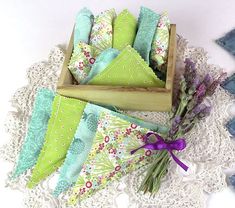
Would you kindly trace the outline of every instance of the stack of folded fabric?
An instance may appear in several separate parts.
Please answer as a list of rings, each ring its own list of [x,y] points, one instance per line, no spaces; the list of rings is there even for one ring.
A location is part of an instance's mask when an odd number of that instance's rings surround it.
[[[157,124],[153,124],[106,108],[76,99],[63,97],[47,89],[39,89],[34,104],[34,108],[25,140],[20,153],[16,167],[12,175],[13,180],[32,167],[32,175],[27,184],[28,188],[33,188],[55,171],[59,169],[59,178],[53,194],[55,198],[72,187],[73,191],[69,203],[74,204],[78,199],[83,200],[90,196],[97,191],[103,188],[109,183],[136,169],[149,163],[159,154],[155,151],[142,149],[132,156],[130,151],[143,145],[145,141],[144,135],[149,131],[154,131],[164,136],[168,133],[168,128]],[[88,9],[83,9],[77,14],[74,37],[74,50],[69,64],[69,68],[75,79],[81,84],[136,86],[148,87],[153,86],[164,87],[164,81],[158,79],[153,69],[164,70],[164,65],[167,60],[167,56],[169,33],[169,21],[166,13],[159,15],[147,8],[141,8],[138,22],[132,14],[125,10],[116,17],[114,9],[108,10],[95,17]]]
[[[78,13],[76,20],[74,34],[74,46],[73,53],[68,66],[69,69],[79,84],[100,85],[138,86],[139,87],[164,87],[164,80],[160,80],[157,76],[157,72],[166,73],[166,67],[168,51],[170,22],[166,11],[160,15],[145,7],[141,7],[138,21],[126,8],[117,16],[114,9],[107,10],[94,17],[91,11],[85,8]]]

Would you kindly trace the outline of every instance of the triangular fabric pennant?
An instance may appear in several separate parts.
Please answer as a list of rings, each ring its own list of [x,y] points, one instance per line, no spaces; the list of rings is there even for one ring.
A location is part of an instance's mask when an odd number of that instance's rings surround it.
[[[143,87],[164,87],[165,83],[156,77],[153,71],[141,57],[136,50],[131,47],[132,46],[127,46],[104,70],[87,83],[93,85],[101,85],[120,86]]]
[[[72,142],[66,156],[66,160],[60,170],[60,174],[59,179],[53,194],[56,197],[76,183],[79,174],[81,170],[82,166],[86,159],[92,145],[94,136],[96,132],[100,112],[98,108],[94,108],[91,104],[87,104],[84,110],[82,118],[78,126]]]
[[[83,42],[88,44],[89,43],[89,39],[92,26],[93,25],[94,17],[92,13],[89,9],[85,8],[82,8],[78,13],[76,17],[74,32],[74,48],[76,47],[79,42]]]
[[[93,195],[95,192],[104,188],[111,182],[119,179],[125,175],[143,166],[148,164],[158,156],[159,152],[150,150],[142,149],[138,151],[132,156],[130,152],[144,144],[145,139],[144,135],[151,130],[132,122],[133,118],[129,121],[116,115],[117,113],[104,110],[101,110],[97,128],[91,150],[88,155],[86,162],[82,165],[81,171],[68,204],[75,205],[79,199],[81,201]],[[167,128],[162,133],[166,134]],[[157,124],[154,128],[158,129]],[[140,123],[140,121],[136,123]]]
[[[31,178],[27,185],[30,188],[32,188],[38,184],[42,180],[55,171],[64,161],[65,157],[74,135],[77,127],[79,123],[85,107],[87,103],[76,99],[67,98],[59,95],[56,95],[52,106],[52,110],[51,117],[49,121],[45,139],[45,142],[33,171]]]
[[[112,44],[113,26],[112,28],[113,21],[116,16],[116,13],[114,9],[110,9],[100,13],[99,15],[95,16],[93,25],[90,37],[90,45],[95,47],[102,51],[109,48],[112,48]]]
[[[100,54],[96,59],[96,60],[91,69],[88,75],[85,79],[81,80],[80,84],[86,84],[94,77],[103,71],[112,61],[114,59],[120,54],[119,50],[113,48],[109,48],[100,53]]]
[[[86,78],[90,71],[92,67],[92,66],[95,62],[96,58],[100,52],[100,50],[85,43],[81,42],[79,42],[74,49],[69,63],[68,68],[74,77],[77,82],[79,83],[84,79]]]
[[[52,104],[54,97],[54,92],[48,89],[43,88],[38,90],[34,103],[33,111],[32,114],[26,136],[22,147],[20,152],[16,167],[12,175],[13,178],[15,178],[34,166],[37,160],[44,142],[44,140],[46,132],[49,119],[51,114],[52,108]]]
[[[115,18],[114,22],[113,41],[113,48],[115,48],[119,50],[121,50],[123,49],[128,45],[132,46],[135,39],[137,28],[137,21],[135,17],[126,9],[125,9]]]
[[[116,112],[110,110],[100,106],[88,103],[84,110],[82,119],[81,119],[72,142],[69,149],[64,163],[60,170],[60,174],[58,183],[54,192],[54,196],[58,197],[59,194],[66,191],[69,188],[75,184],[78,178],[83,165],[86,160],[92,146],[94,146],[93,141],[96,134],[99,118],[101,114],[106,112],[114,116],[133,123],[133,125],[139,125],[162,134],[166,133],[168,130],[168,128],[161,126],[157,124],[146,122],[137,118],[135,118]],[[107,123],[111,121],[107,117]],[[105,138],[100,137],[101,141]]]
[[[145,7],[141,7],[141,8],[138,20],[138,30],[135,38],[134,45],[133,47],[137,50],[144,60],[149,64],[150,54],[153,39],[156,29],[156,28],[160,15],[157,14],[153,11]]]
[[[158,68],[160,70],[165,71],[166,69],[166,67],[161,67],[167,62],[168,50],[169,45],[170,27],[170,21],[167,12],[163,12],[160,17],[155,34],[152,44],[151,55],[150,57],[151,61],[151,66],[152,64],[154,68]]]

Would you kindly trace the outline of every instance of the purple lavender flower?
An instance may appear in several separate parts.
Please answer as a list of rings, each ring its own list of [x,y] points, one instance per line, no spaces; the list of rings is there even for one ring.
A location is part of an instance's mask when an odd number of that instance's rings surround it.
[[[209,87],[211,84],[213,80],[210,74],[206,74],[203,80],[203,84],[204,83],[206,87]]]
[[[179,126],[181,122],[182,119],[181,118],[179,115],[176,115],[172,120],[171,130],[170,128],[169,133],[169,137],[171,137],[175,135],[179,128]]]
[[[222,81],[227,74],[228,73],[222,73],[219,77],[218,79],[214,80],[210,86],[208,87],[207,92],[206,91],[207,96],[212,96],[213,95],[215,91],[218,86]]]
[[[172,110],[173,114],[175,113],[179,105],[180,101],[179,97],[180,93],[179,89],[176,91],[174,91],[173,98],[173,106]]]
[[[187,58],[186,58],[184,62],[185,64],[185,69],[192,72],[193,70],[195,73],[196,70],[195,65],[196,65],[191,59]]]
[[[189,120],[189,121],[193,119],[195,116],[194,112],[191,111],[190,113],[186,113],[185,117],[184,118],[185,120]]]
[[[200,83],[200,79],[197,75],[193,81],[193,85],[195,86],[196,89],[199,85]]]
[[[205,108],[201,110],[202,111],[198,114],[198,118],[201,119],[209,115],[212,109],[212,107],[210,106],[206,106]]]
[[[201,83],[198,87],[196,91],[196,94],[197,98],[203,97],[206,93],[206,87],[204,83]]]
[[[196,70],[195,65],[196,65],[195,63],[190,60],[192,59],[186,58],[184,64],[185,62],[185,69],[184,76],[187,84],[187,88],[190,88],[192,84],[193,83],[196,76]]]
[[[211,110],[211,106],[206,106],[203,102],[207,94],[208,89],[211,94],[218,85],[218,84],[221,80],[222,75],[216,80],[212,83],[212,78],[208,73],[200,82],[200,77],[197,73],[196,68],[196,64],[189,59],[185,59],[185,71],[183,76],[181,77],[179,94],[178,99],[181,102],[173,107],[177,108],[174,111],[171,128],[170,128],[168,136],[173,139],[177,137],[181,134],[183,134],[191,130],[197,121],[205,117],[210,114]]]
[[[180,124],[181,120],[181,117],[180,116],[176,116],[174,119],[174,121],[176,124]]]
[[[206,108],[206,105],[204,104],[198,104],[200,105],[196,105],[192,111],[196,116],[198,114]]]
[[[196,90],[198,87],[200,83],[200,80],[198,76],[196,75],[192,81],[191,79],[192,83],[191,81],[191,86],[188,86],[189,90],[188,88],[188,93],[189,95],[193,95],[196,91]]]
[[[169,131],[168,136],[171,138],[173,138],[176,133],[177,133],[178,129],[179,128],[173,129],[171,128]]]
[[[209,114],[210,112],[210,108],[208,108],[208,106],[202,103],[200,104],[196,104],[188,113],[187,112],[185,116],[185,120],[192,121],[197,117],[198,118],[202,118]]]
[[[191,123],[184,127],[182,131],[182,133],[183,135],[190,131],[193,127],[195,124],[196,123],[192,122]]]

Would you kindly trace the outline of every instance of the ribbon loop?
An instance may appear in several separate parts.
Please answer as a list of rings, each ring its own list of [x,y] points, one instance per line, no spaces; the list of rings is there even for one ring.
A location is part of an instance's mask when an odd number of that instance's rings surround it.
[[[167,150],[170,154],[174,161],[182,168],[186,171],[188,170],[188,166],[186,165],[181,161],[174,155],[173,150],[177,150],[178,151],[182,150],[186,148],[186,142],[184,138],[180,138],[176,140],[166,142],[161,136],[154,132],[149,132],[144,136],[145,138],[145,144],[142,146],[136,149],[131,151],[130,153],[133,154],[137,151],[142,148],[153,150]],[[149,140],[150,140],[150,136],[154,136],[156,139],[157,140],[153,143],[150,143]]]

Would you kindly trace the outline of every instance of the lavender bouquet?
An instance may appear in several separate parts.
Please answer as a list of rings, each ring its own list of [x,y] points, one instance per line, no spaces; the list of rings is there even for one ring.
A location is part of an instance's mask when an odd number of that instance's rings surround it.
[[[180,83],[180,87],[173,105],[172,114],[170,121],[171,125],[168,134],[165,139],[166,143],[170,141],[174,141],[178,138],[183,136],[193,128],[196,123],[204,118],[210,114],[212,106],[206,103],[206,98],[213,95],[216,89],[221,82],[226,73],[222,73],[219,77],[214,79],[208,74],[201,78],[198,74],[195,66],[196,64],[189,59],[185,59],[185,69],[184,73],[181,77]],[[154,161],[146,170],[147,172],[145,177],[140,186],[139,191],[143,191],[145,193],[149,192],[152,195],[156,193],[160,187],[161,180],[167,172],[168,164],[170,160],[170,156],[175,156],[167,153],[170,151],[164,150],[157,153],[155,157]]]

